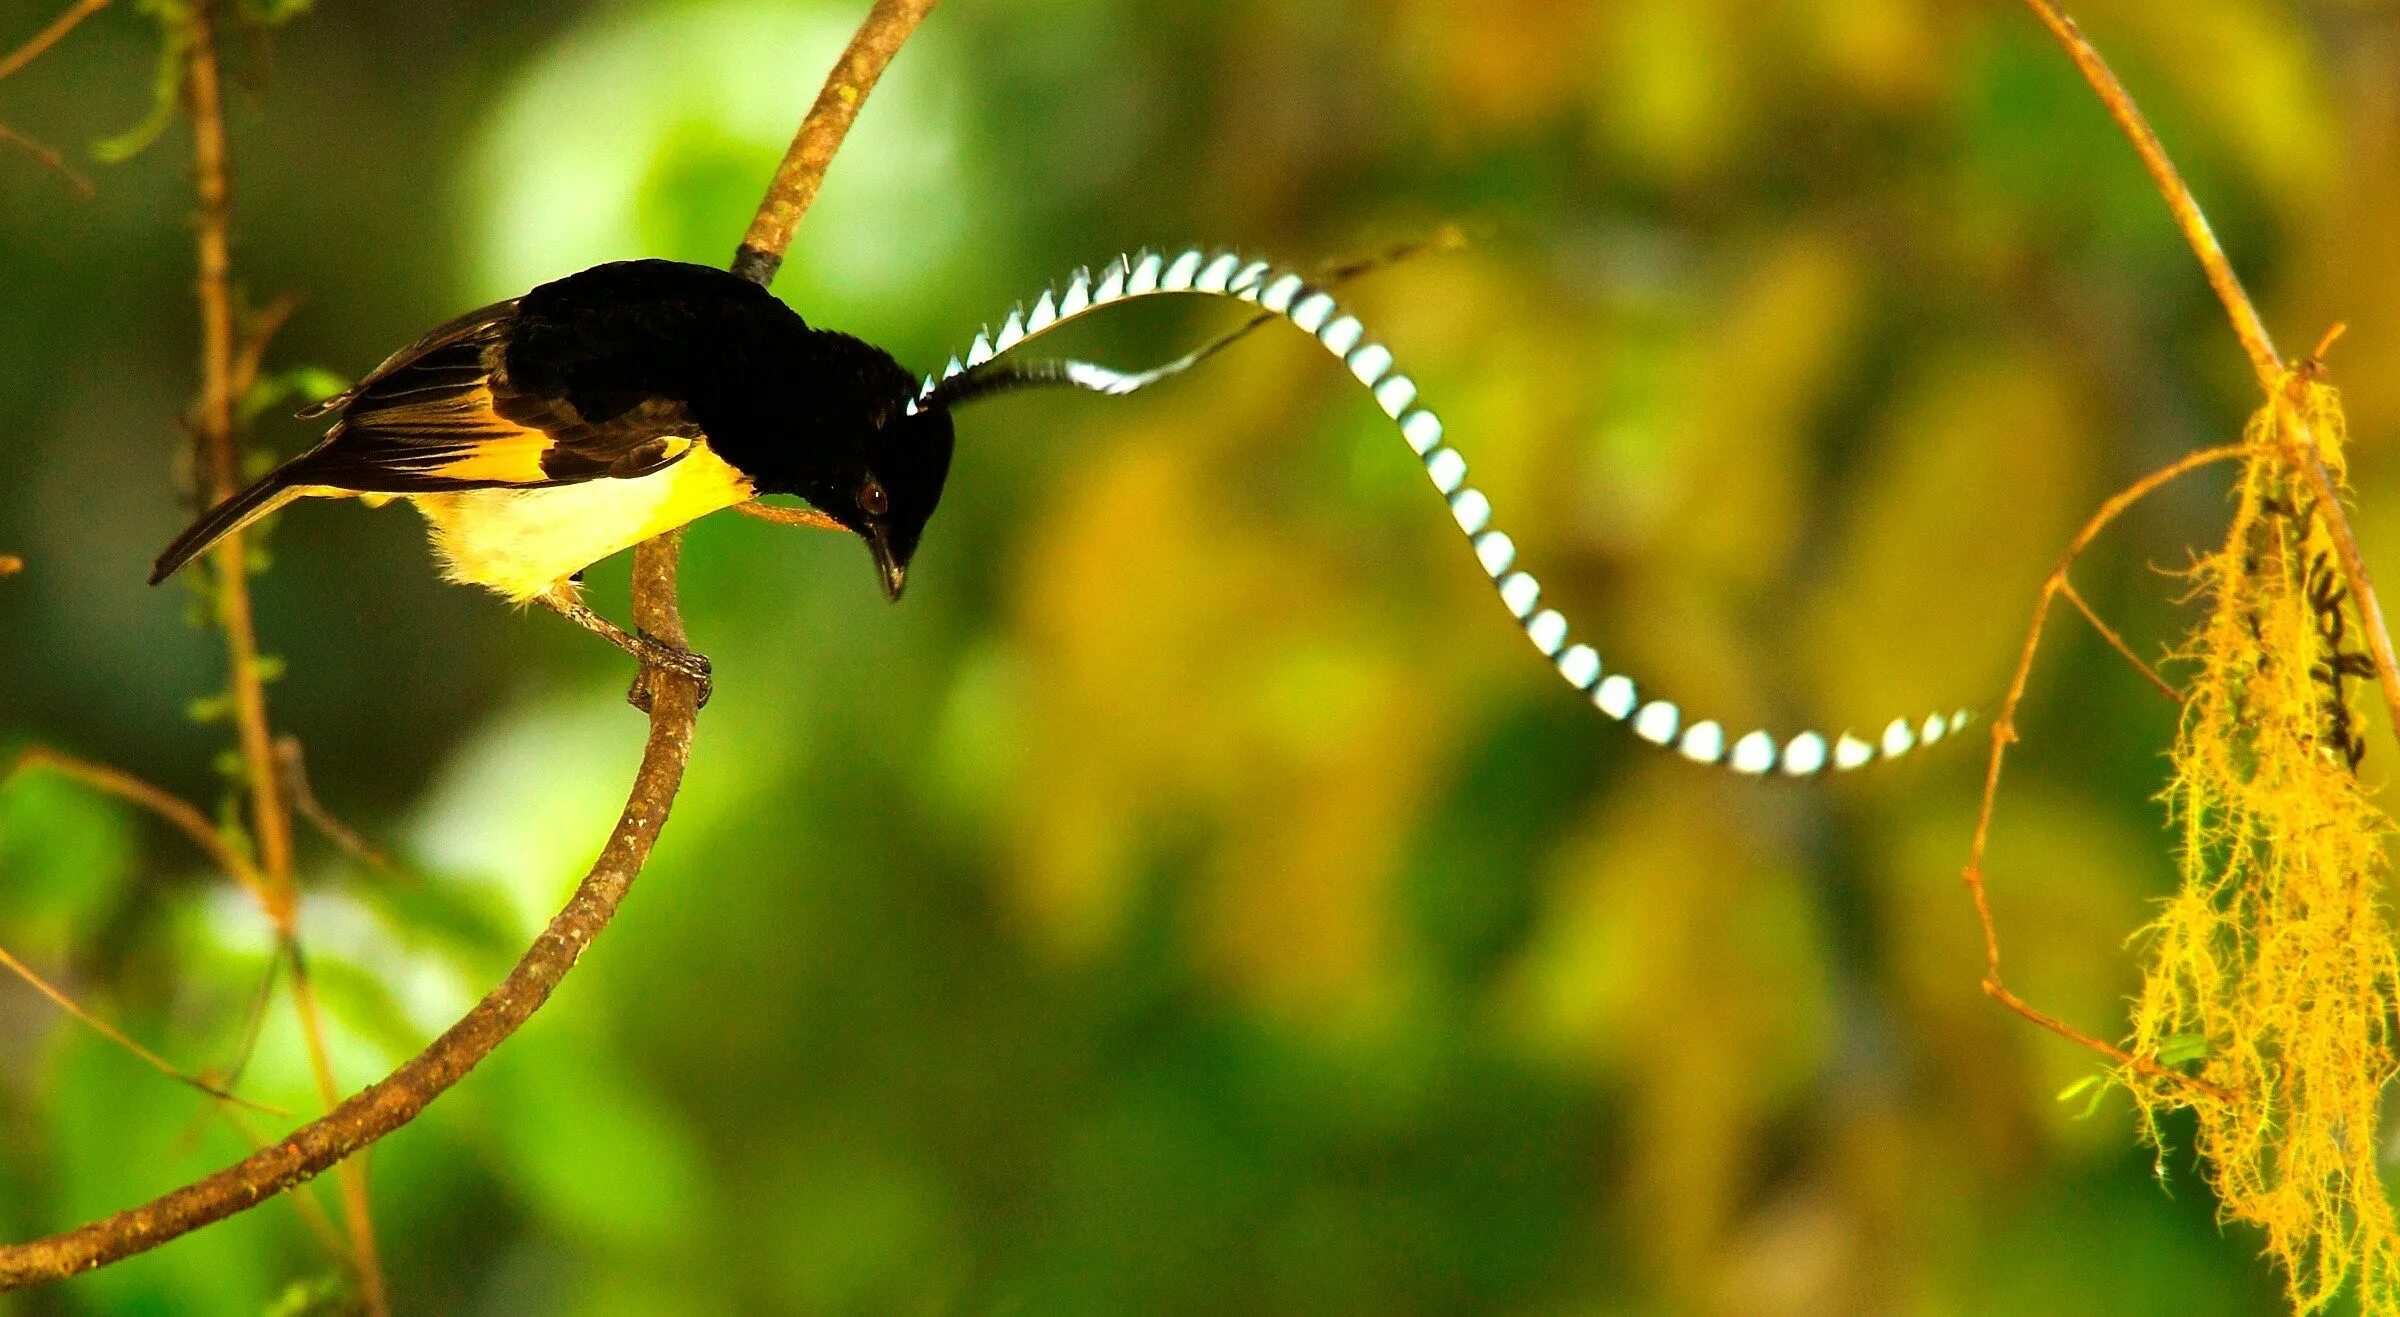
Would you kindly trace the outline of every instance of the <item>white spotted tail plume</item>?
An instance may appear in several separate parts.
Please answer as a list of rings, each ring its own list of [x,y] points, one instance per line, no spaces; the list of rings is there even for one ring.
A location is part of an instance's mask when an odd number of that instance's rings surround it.
[[[1121,397],[1182,373],[1259,325],[1279,316],[1313,337],[1363,385],[1417,456],[1512,617],[1567,682],[1607,716],[1628,723],[1637,736],[1693,760],[1754,776],[1778,771],[1797,778],[1892,759],[1958,732],[1970,716],[1965,711],[1892,721],[1874,738],[1806,731],[1782,741],[1762,729],[1734,737],[1717,721],[1691,719],[1672,701],[1643,698],[1633,678],[1607,671],[1593,646],[1569,642],[1569,622],[1557,609],[1542,607],[1540,583],[1519,565],[1511,537],[1495,528],[1489,497],[1467,483],[1467,459],[1447,441],[1442,420],[1421,402],[1415,381],[1397,370],[1392,352],[1343,309],[1320,280],[1231,253],[1190,249],[1171,254],[1144,252],[1116,258],[1095,277],[1087,268],[1007,316],[999,330],[980,331],[963,357],[952,357],[939,378],[928,377],[911,411],[926,405],[954,405],[986,393],[1031,385],[1064,385]],[[1211,295],[1254,305],[1266,314],[1170,363],[1131,374],[1077,360],[1001,361],[1003,355],[1079,316],[1120,301],[1169,294]]]

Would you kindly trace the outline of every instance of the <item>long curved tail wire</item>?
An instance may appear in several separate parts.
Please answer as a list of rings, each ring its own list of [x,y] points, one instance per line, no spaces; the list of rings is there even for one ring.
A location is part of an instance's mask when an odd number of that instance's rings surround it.
[[[1874,739],[1805,731],[1780,742],[1763,729],[1734,738],[1715,720],[1690,720],[1673,701],[1643,698],[1635,682],[1624,673],[1604,673],[1600,656],[1589,644],[1568,644],[1569,623],[1558,610],[1540,606],[1541,588],[1533,575],[1517,567],[1517,548],[1509,536],[1493,527],[1490,499],[1466,482],[1467,460],[1446,441],[1441,419],[1420,403],[1415,381],[1398,371],[1392,354],[1322,286],[1355,271],[1336,272],[1321,281],[1233,253],[1189,249],[1170,255],[1146,251],[1116,258],[1095,277],[1087,268],[1007,316],[998,332],[981,331],[963,358],[953,357],[938,378],[928,377],[912,409],[951,405],[1018,386],[1065,385],[1119,397],[1183,373],[1274,316],[1287,320],[1331,352],[1365,388],[1416,454],[1510,614],[1564,679],[1605,715],[1628,723],[1635,735],[1691,760],[1755,777],[1777,771],[1797,778],[1892,759],[1957,733],[1970,718],[1966,710],[1891,721]],[[1171,294],[1209,295],[1250,303],[1267,313],[1182,357],[1147,371],[1127,372],[1075,359],[1018,363],[997,358],[1073,319],[1125,300]]]

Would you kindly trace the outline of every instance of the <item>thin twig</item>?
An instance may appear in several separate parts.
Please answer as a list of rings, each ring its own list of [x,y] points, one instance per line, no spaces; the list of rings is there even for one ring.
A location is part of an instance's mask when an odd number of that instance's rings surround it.
[[[306,299],[298,292],[287,292],[277,296],[266,306],[248,317],[239,334],[240,346],[233,363],[227,392],[237,409],[254,389],[262,372],[265,354],[272,341]]]
[[[1961,877],[1971,892],[1984,942],[1986,965],[1982,986],[1986,994],[2029,1021],[2140,1073],[2181,1083],[2220,1099],[2231,1098],[2225,1090],[2159,1064],[2154,1058],[2134,1056],[2033,1008],[2007,988],[2002,977],[1999,940],[1984,878],[1984,864],[2008,746],[2018,739],[2015,722],[2052,606],[2061,593],[2072,594],[2067,575],[2075,561],[2124,511],[2159,488],[2201,467],[2244,458],[2250,451],[2246,445],[2234,444],[2198,451],[2139,480],[2107,500],[2076,535],[2043,583],[2015,672],[1991,729],[1992,746],[1968,863]]]
[[[2141,158],[2212,285],[2264,388],[2273,390],[2284,371],[2267,329],[2232,268],[2206,216],[2135,100],[2072,18],[2052,0],[2024,0],[2069,55]]]
[[[189,49],[185,89],[192,122],[199,217],[197,228],[198,291],[202,324],[202,387],[194,436],[200,470],[205,471],[213,502],[236,494],[242,479],[236,417],[245,372],[255,378],[255,362],[245,371],[235,315],[231,255],[231,201],[221,81],[216,46],[216,0],[200,0],[189,9]],[[226,641],[230,689],[256,840],[271,899],[263,910],[294,958],[294,1003],[321,1102],[330,1112],[340,1101],[318,1002],[301,981],[290,813],[283,796],[267,708],[249,584],[250,568],[246,537],[237,531],[224,537],[213,552],[217,613]],[[347,1161],[338,1170],[340,1196],[362,1302],[372,1317],[383,1317],[389,1309],[373,1224],[364,1161]],[[262,352],[271,322],[265,332],[249,335]]]
[[[2184,697],[2150,665],[2139,657],[2115,629],[2103,620],[2074,587],[2069,577],[2062,572],[2058,579],[2058,592],[2068,600],[2103,639],[2171,702],[2181,704]]]
[[[65,12],[34,36],[5,56],[0,58],[0,81],[13,75],[61,40],[86,19],[108,5],[111,0],[77,0]]]
[[[231,208],[221,85],[214,39],[214,0],[205,0],[191,8],[192,35],[186,92],[192,118],[199,211],[197,230],[198,287],[202,333],[202,386],[194,427],[199,469],[204,472],[211,503],[231,497],[242,485],[235,417],[236,335],[231,268]],[[246,537],[238,532],[224,537],[212,554],[218,617],[226,639],[230,685],[260,861],[274,898],[267,911],[279,932],[291,927],[293,908],[290,820],[282,799],[266,705],[250,595]]]
[[[732,272],[763,286],[770,283],[849,128],[894,55],[935,6],[937,0],[877,0],[805,116],[731,264]]]
[[[161,1074],[219,1101],[233,1104],[278,1117],[289,1116],[285,1111],[238,1096],[219,1085],[177,1067],[88,1010],[6,949],[0,946],[0,967],[8,970],[49,1000],[62,1011]]]
[[[262,1033],[281,957],[278,953],[269,957],[265,972],[245,1014],[244,1025],[231,1058],[222,1070],[226,1084],[238,1083],[250,1064]]]
[[[262,905],[267,898],[266,880],[253,863],[227,840],[222,832],[192,804],[122,770],[38,745],[22,750],[0,781],[25,771],[46,770],[141,807],[182,832],[223,871]]]
[[[96,195],[96,187],[89,178],[69,166],[61,153],[40,141],[0,123],[0,143],[16,148],[61,177],[80,199],[88,200]]]
[[[569,901],[500,984],[445,1033],[390,1076],[242,1162],[135,1208],[44,1239],[0,1248],[0,1291],[54,1281],[129,1257],[242,1211],[310,1179],[406,1124],[531,1018],[612,918],[646,862],[682,783],[697,715],[697,685],[674,671],[653,669],[649,737],[623,812],[599,856]],[[675,596],[680,538],[672,532],[637,547],[633,575],[634,616],[641,628],[676,646],[688,643]],[[897,30],[878,24],[885,10],[879,6],[835,71],[834,81],[862,76],[869,85],[923,14],[922,8],[887,19]],[[830,151],[787,156],[768,197],[814,196],[815,182],[786,176],[823,170]],[[790,239],[796,213],[758,254],[770,271]],[[840,114],[842,129],[856,113],[854,104]]]
[[[286,734],[277,740],[278,758],[284,772],[286,793],[296,812],[339,848],[382,875],[397,875],[400,871],[388,855],[326,809],[315,793],[307,772],[303,746],[297,737]]]
[[[764,521],[791,527],[832,530],[848,530],[839,521],[813,508],[796,508],[750,501],[736,505],[733,510],[740,514]]]

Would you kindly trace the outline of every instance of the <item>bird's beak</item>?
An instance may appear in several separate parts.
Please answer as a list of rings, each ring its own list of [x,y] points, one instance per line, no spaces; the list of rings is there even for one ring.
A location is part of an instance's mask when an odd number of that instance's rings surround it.
[[[908,568],[908,564],[897,557],[886,532],[878,528],[867,537],[879,573],[879,577],[888,600],[897,603],[903,592]]]

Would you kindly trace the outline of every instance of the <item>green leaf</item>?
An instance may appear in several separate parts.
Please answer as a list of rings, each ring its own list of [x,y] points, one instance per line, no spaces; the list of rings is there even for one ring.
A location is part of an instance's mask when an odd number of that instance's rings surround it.
[[[2084,1108],[2076,1114],[2075,1119],[2087,1120],[2095,1114],[2113,1083],[2109,1076],[2098,1074],[2083,1076],[2057,1093],[2056,1100],[2064,1104],[2088,1093]]]
[[[2203,1059],[2210,1055],[2210,1043],[2204,1034],[2188,1033],[2171,1036],[2162,1042],[2157,1053],[2157,1061],[2162,1065],[2173,1066]]]
[[[161,48],[153,76],[153,101],[149,113],[131,129],[93,144],[93,157],[106,164],[123,163],[150,147],[173,121],[181,98],[187,59],[193,44],[189,6],[181,0],[147,0],[138,8],[156,18],[161,28]]]
[[[205,725],[223,722],[231,716],[232,702],[230,696],[220,693],[192,699],[187,705],[187,716],[191,721]]]
[[[354,1310],[350,1285],[346,1277],[338,1273],[326,1273],[292,1282],[263,1309],[262,1317],[329,1317]]]
[[[240,11],[243,18],[255,25],[270,28],[282,25],[311,11],[313,7],[313,0],[241,0]]]
[[[305,365],[261,377],[238,405],[238,416],[242,425],[247,426],[266,413],[295,402],[305,405],[337,395],[349,387],[350,380],[341,374],[317,365]]]

